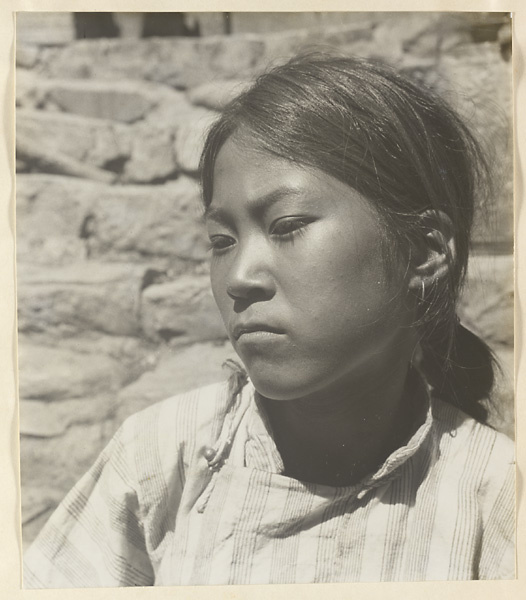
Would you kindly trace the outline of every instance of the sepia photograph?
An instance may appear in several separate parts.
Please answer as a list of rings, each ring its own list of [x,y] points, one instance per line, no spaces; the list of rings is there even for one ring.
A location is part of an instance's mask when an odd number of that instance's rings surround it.
[[[18,331],[20,483],[24,589],[492,580],[516,579],[516,497],[514,367],[514,276],[512,15],[505,12],[21,12],[16,13],[16,260]]]

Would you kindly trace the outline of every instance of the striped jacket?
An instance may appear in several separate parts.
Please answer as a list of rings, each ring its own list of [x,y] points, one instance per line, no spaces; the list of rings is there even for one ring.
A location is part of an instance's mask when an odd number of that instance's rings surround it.
[[[232,404],[225,384],[216,384],[163,401],[127,419],[93,466],[63,501],[26,554],[23,585],[28,588],[218,584],[493,579],[514,578],[515,480],[513,444],[508,438],[478,423],[447,403],[432,399],[425,420],[406,445],[393,453],[377,471],[355,486],[336,488],[297,481],[283,475],[283,465],[250,382]],[[223,438],[228,446],[227,458],[214,472],[209,469],[205,451]]]

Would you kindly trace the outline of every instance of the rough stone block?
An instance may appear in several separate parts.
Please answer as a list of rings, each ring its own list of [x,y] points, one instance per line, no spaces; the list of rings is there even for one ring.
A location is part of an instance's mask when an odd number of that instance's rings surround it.
[[[39,110],[19,109],[17,116],[17,134],[20,140],[30,140],[39,158],[48,152],[51,160],[55,154],[77,161],[87,171],[91,166],[107,170],[107,179],[119,178],[123,182],[155,183],[176,177],[181,169],[191,172],[196,172],[205,131],[218,114],[193,105],[179,98],[177,102],[160,102],[145,121],[130,125],[107,120]],[[44,163],[34,166],[42,172],[49,172]]]
[[[202,116],[178,127],[174,144],[177,163],[181,170],[187,173],[197,173],[206,135],[211,125],[216,119],[216,114],[210,113]]]
[[[176,88],[185,88],[191,82],[200,83],[210,78],[211,73],[208,64],[211,60],[211,52],[201,40],[185,38],[150,38],[141,40],[83,40],[70,45],[66,48],[44,49],[41,54],[39,70],[48,77],[67,78],[94,78],[103,80],[128,79],[139,79],[166,83]],[[245,47],[244,57],[250,54]],[[230,63],[230,71],[235,67]]]
[[[228,103],[246,89],[251,84],[245,80],[238,80],[234,79],[232,80],[216,81],[203,84],[192,89],[188,93],[188,98],[193,105],[205,107],[217,111],[221,111],[224,107]]]
[[[39,49],[36,45],[26,44],[17,39],[16,50],[16,63],[17,67],[20,67],[30,69],[34,67],[37,63],[39,55]]]
[[[96,217],[96,221],[93,247],[95,253],[117,255],[134,255],[145,258],[157,256],[173,257],[188,261],[203,261],[206,257],[208,243],[204,225],[201,219],[201,205],[197,183],[188,178],[183,177],[163,186],[125,186],[108,188],[105,192],[93,205],[93,213]]]
[[[20,420],[19,426],[20,430],[20,435],[27,435],[45,438],[53,437],[64,434],[69,424],[68,418],[61,415],[58,419],[50,408],[53,404],[32,400],[21,400],[19,404]]]
[[[176,163],[176,170],[182,171],[195,176],[197,171],[205,137],[210,126],[220,113],[196,106],[187,101],[176,103],[162,103],[148,115],[143,125],[136,125],[137,151],[140,145],[147,147],[148,143],[144,144],[145,135],[149,132],[164,132],[166,136],[170,134],[173,138],[172,153],[165,151],[165,156],[173,156]],[[126,165],[125,177],[132,172],[131,166]],[[157,139],[153,139],[149,146],[156,144],[161,145],[157,135]],[[143,164],[152,158],[142,157]]]
[[[119,373],[123,376],[119,378],[120,384],[125,385],[138,378],[142,373],[155,367],[157,360],[157,347],[142,338],[127,336],[121,336],[106,334],[91,330],[75,331],[71,336],[64,336],[59,329],[49,329],[41,331],[30,331],[26,334],[21,332],[18,337],[18,343],[20,348],[27,346],[41,348],[58,347],[65,352],[70,352],[73,356],[82,355],[88,358],[92,355],[108,358],[109,364],[119,363]]]
[[[46,111],[21,109],[17,111],[17,134],[29,138],[36,147],[44,146],[87,164],[102,168],[106,166],[129,157],[131,149],[131,132],[126,125],[99,119],[92,119],[60,113],[51,113]]]
[[[149,186],[108,186],[78,179],[46,175],[24,174],[17,177],[17,209],[18,259],[44,264],[66,263],[84,259],[89,251],[90,258],[105,257],[123,260],[150,261],[157,256],[181,263],[201,261],[206,258],[208,242],[201,216],[200,192],[197,183],[190,178],[182,177],[165,185]]]
[[[149,126],[135,127],[131,149],[131,156],[125,164],[121,179],[125,183],[147,183],[174,177],[178,172],[173,144],[173,135],[169,130],[158,128],[153,129]]]
[[[89,165],[66,154],[46,144],[35,144],[31,137],[18,132],[16,142],[16,153],[19,158],[29,165],[31,170],[55,174],[60,174],[99,181],[105,183],[112,183],[116,178],[114,173]]]
[[[143,119],[151,110],[161,103],[179,103],[183,98],[182,94],[169,87],[151,82],[124,79],[110,80],[82,79],[49,79],[41,77],[31,70],[30,74],[22,71],[21,78],[17,75],[17,88],[26,95],[38,98],[38,108],[47,109],[50,105],[64,112],[86,117],[129,123]]]
[[[189,100],[186,93],[174,91],[173,94],[176,94],[177,101],[166,101],[161,102],[148,113],[144,120],[145,125],[167,131],[175,132],[180,125],[208,116],[210,112],[202,107],[194,106]]]
[[[17,257],[20,262],[28,261],[32,264],[58,264],[83,260],[86,254],[85,244],[79,234],[84,219],[91,206],[90,198],[98,196],[100,188],[98,183],[71,178],[49,175],[19,174],[17,178],[17,188],[16,192],[17,202]]]
[[[95,424],[112,417],[115,411],[115,402],[111,401],[105,396],[96,396],[92,397],[70,400],[51,401],[33,400],[21,400],[20,405],[20,435],[44,438],[56,437],[63,434],[73,424]],[[54,373],[49,373],[49,377],[53,377]],[[57,400],[56,396],[48,400]],[[90,355],[83,357],[90,360]],[[84,393],[91,391],[87,389]]]
[[[459,308],[459,316],[466,325],[490,344],[503,344],[513,348],[514,338],[514,296],[513,257],[509,255],[502,256],[473,256],[470,261],[465,289]]]
[[[31,268],[26,265],[19,265],[18,274],[18,291],[19,331],[24,333],[56,330],[67,336],[79,331],[91,330],[120,335],[136,335],[140,332],[138,318],[142,278],[144,274],[144,267],[129,264],[85,262],[81,267],[74,265],[58,268],[49,267]]]
[[[416,13],[394,13],[383,19],[379,18],[374,30],[373,38],[374,42],[373,49],[374,54],[392,64],[402,65],[413,62],[417,59],[427,58],[432,60],[434,64],[438,61],[441,53],[445,50],[470,41],[466,18],[459,13]]]
[[[36,109],[42,104],[43,98],[39,88],[36,82],[42,80],[29,68],[25,68],[22,66],[17,66],[16,73],[15,94],[16,106],[28,109]],[[34,48],[32,49],[38,53],[38,49]]]
[[[221,340],[226,339],[226,332],[222,322],[211,292],[208,276],[195,276],[185,275],[173,282],[152,286],[146,289],[142,295],[141,318],[142,329],[148,338],[154,340],[194,342],[198,341]]]
[[[19,350],[19,366],[20,396],[22,400],[41,399],[49,401],[86,396],[94,396],[102,391],[113,390],[118,388],[123,378],[123,373],[118,361],[107,356],[90,353],[77,353],[57,347],[45,346],[38,346],[26,342]],[[51,424],[42,423],[43,432]],[[67,427],[63,424],[57,424],[58,428]]]
[[[151,94],[142,93],[144,86],[133,82],[112,81],[86,81],[51,82],[48,93],[50,99],[66,112],[88,117],[107,119],[123,122],[134,122],[144,117],[154,104]]]

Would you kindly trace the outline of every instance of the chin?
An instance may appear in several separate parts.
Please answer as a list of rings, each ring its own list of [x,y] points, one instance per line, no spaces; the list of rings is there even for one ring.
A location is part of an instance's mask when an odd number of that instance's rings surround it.
[[[287,401],[297,399],[307,395],[312,391],[312,387],[303,380],[299,381],[295,377],[280,376],[275,370],[267,374],[248,369],[248,373],[251,380],[258,393],[269,400],[282,401]]]

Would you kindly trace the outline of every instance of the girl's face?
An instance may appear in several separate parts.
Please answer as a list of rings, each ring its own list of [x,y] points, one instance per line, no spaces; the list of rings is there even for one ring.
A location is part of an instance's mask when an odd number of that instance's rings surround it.
[[[211,278],[213,293],[233,345],[243,362],[256,389],[269,399],[283,400],[311,397],[316,394],[334,392],[384,374],[408,358],[414,343],[411,325],[414,316],[408,305],[403,264],[399,272],[387,275],[382,247],[383,231],[380,220],[371,203],[347,185],[317,169],[299,166],[287,160],[238,145],[231,137],[221,149],[215,164],[212,201],[207,212],[207,226],[212,249]]]

